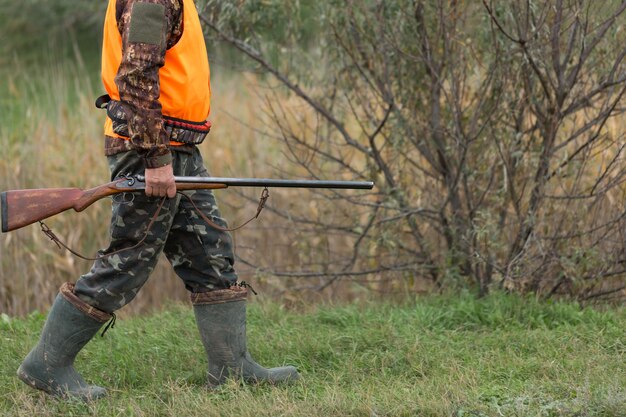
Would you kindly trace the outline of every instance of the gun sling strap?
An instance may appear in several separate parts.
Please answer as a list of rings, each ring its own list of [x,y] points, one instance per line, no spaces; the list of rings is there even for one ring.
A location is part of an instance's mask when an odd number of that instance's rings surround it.
[[[134,249],[143,244],[160,213],[168,197],[163,197],[158,206],[147,227],[142,239],[132,246],[94,257],[88,257],[81,254],[71,248],[60,239],[43,221],[39,221],[41,231],[61,249],[65,249],[73,255],[85,260],[92,261],[104,259],[120,253]],[[224,232],[233,232],[242,228],[259,217],[269,197],[269,191],[267,187],[262,190],[257,209],[256,214],[242,224],[232,228],[228,228],[218,225],[203,213],[197,206],[190,196],[182,192],[178,191],[177,193],[188,199],[192,206],[200,217],[210,226],[217,230]]]

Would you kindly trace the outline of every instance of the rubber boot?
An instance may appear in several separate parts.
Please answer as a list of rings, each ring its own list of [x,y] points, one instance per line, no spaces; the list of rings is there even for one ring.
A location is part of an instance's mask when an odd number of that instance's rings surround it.
[[[225,382],[227,378],[241,378],[247,382],[268,382],[274,384],[295,381],[300,377],[295,367],[291,366],[272,368],[265,368],[255,362],[247,350],[246,337],[246,314],[247,288],[233,287],[228,289],[202,293],[193,293],[191,296],[198,328],[208,359],[208,383],[210,387],[216,387]]]
[[[30,386],[57,397],[66,398],[77,398],[85,401],[97,399],[106,395],[106,389],[93,385],[87,384],[73,366],[76,355],[98,331],[104,322],[112,316],[86,304],[73,294],[73,284],[66,283],[61,288],[49,313],[38,343],[27,356],[17,371],[18,378]]]

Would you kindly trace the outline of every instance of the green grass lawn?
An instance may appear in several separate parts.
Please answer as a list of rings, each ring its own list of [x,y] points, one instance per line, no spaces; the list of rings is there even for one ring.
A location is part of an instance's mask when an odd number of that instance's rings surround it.
[[[291,386],[245,386],[234,380],[215,392],[203,388],[206,361],[189,306],[175,306],[157,315],[119,320],[115,328],[87,345],[75,364],[88,381],[108,387],[111,396],[92,404],[59,401],[32,390],[15,377],[17,366],[36,341],[45,316],[36,313],[25,319],[0,318],[0,415],[7,416],[289,416],[626,416],[626,308],[599,311],[565,303],[538,303],[533,299],[495,294],[479,301],[468,296],[422,298],[399,305],[374,303],[309,308],[302,312],[287,311],[278,304],[260,301],[260,296],[250,304],[248,326],[249,347],[254,357],[264,365],[296,364],[304,378]]]

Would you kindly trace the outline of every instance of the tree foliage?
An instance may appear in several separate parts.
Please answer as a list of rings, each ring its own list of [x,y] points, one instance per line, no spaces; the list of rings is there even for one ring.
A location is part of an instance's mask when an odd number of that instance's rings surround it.
[[[427,279],[437,286],[472,285],[483,295],[496,286],[524,292],[577,294],[582,300],[623,294],[626,259],[624,229],[624,134],[618,126],[623,120],[626,85],[626,1],[593,2],[589,0],[470,2],[456,0],[326,1],[306,10],[300,2],[254,2],[227,0],[209,0],[203,18],[212,36],[234,47],[260,71],[268,74],[298,100],[293,106],[283,105],[268,94],[267,113],[272,116],[274,133],[282,138],[287,156],[300,171],[313,178],[337,176],[377,181],[376,193],[366,196],[326,194],[314,216],[296,218],[307,230],[300,237],[319,260],[308,272],[297,274],[281,271],[289,276],[326,276],[321,288],[342,277],[381,276]],[[312,18],[315,32],[306,48],[300,48],[298,34],[305,21],[303,14]],[[319,235],[342,236],[345,240],[324,255],[316,247]],[[273,25],[279,25],[278,37],[261,36]],[[293,214],[276,212],[292,221]]]
[[[4,58],[0,58],[0,63],[14,55],[19,55],[21,59],[30,58],[28,52],[33,51],[33,58],[53,45],[55,52],[69,42],[80,43],[92,43],[99,39],[102,29],[102,22],[107,5],[107,1],[61,0],[26,0],[20,1],[0,0],[0,37],[3,41],[0,47],[0,52]],[[86,50],[97,51],[91,44]]]

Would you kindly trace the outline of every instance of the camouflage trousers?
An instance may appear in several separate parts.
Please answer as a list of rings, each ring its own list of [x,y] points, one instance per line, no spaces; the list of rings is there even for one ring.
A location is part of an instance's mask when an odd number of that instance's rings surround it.
[[[95,261],[89,273],[80,277],[75,286],[74,293],[85,302],[107,313],[111,313],[129,303],[135,297],[154,269],[161,253],[165,254],[175,272],[183,281],[187,289],[192,292],[203,292],[230,287],[238,278],[233,268],[234,258],[231,235],[210,226],[203,221],[190,202],[179,194],[174,198],[166,200],[156,220],[146,235],[147,227],[158,208],[162,198],[147,197],[142,191],[113,198],[109,248],[99,251],[103,255],[134,246],[146,236],[144,242],[137,247]],[[209,176],[198,149],[189,152],[173,151],[173,164],[174,174],[180,176]],[[143,162],[133,150],[108,157],[112,180],[123,175],[144,174]],[[209,190],[185,191],[205,215],[218,225],[228,227],[225,221],[221,216],[213,193]]]

